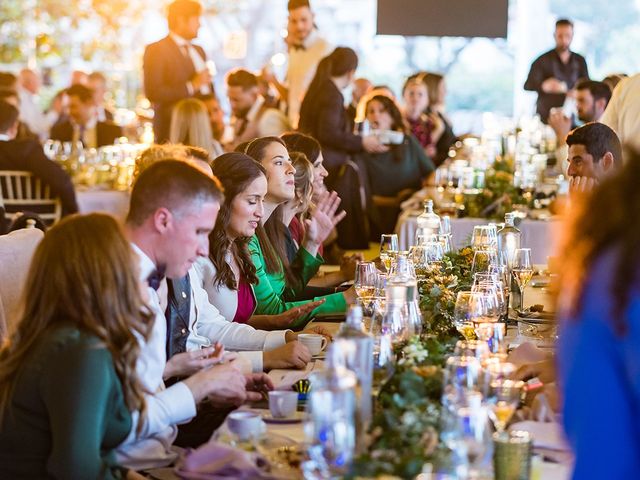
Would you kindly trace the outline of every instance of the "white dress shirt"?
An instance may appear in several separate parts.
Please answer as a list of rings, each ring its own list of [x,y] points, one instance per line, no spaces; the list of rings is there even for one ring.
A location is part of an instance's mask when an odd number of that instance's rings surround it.
[[[58,118],[58,114],[54,111],[44,113],[38,104],[38,97],[25,89],[19,88],[18,93],[20,104],[20,114],[19,119],[28,126],[30,130],[42,140],[48,138],[50,129]]]
[[[305,94],[316,72],[317,67],[320,61],[332,52],[333,48],[328,42],[319,35],[318,31],[314,29],[305,40],[303,43],[304,49],[297,49],[293,46],[289,48],[289,59],[286,80],[288,87],[289,98],[287,99],[288,107],[288,116],[292,125],[296,128],[298,124],[300,107]]]
[[[163,373],[166,363],[166,321],[158,294],[154,289],[149,288],[150,307],[155,317],[153,327],[150,337],[146,342],[140,338],[141,349],[136,368],[138,375],[145,389],[154,393],[145,395],[147,409],[143,428],[139,434],[137,430],[139,417],[138,412],[133,413],[132,429],[128,437],[115,451],[118,464],[137,470],[161,467],[171,464],[177,458],[177,454],[170,448],[177,435],[177,424],[188,422],[196,415],[196,404],[190,389],[181,381],[168,388],[164,388]],[[151,259],[136,245],[131,245],[139,257],[140,279],[145,280],[156,267]]]
[[[286,333],[290,330],[280,330],[272,331],[258,330],[247,324],[235,323],[230,320],[225,319],[217,308],[210,303],[208,293],[203,287],[203,279],[194,265],[189,271],[192,296],[189,325],[190,334],[187,340],[187,351],[211,345],[215,342],[221,342],[226,350],[240,352],[240,356],[251,362],[253,372],[263,372],[263,352],[275,349],[286,344]]]
[[[189,41],[173,33],[169,33],[171,38],[178,46],[183,54],[188,50],[188,53],[194,67],[196,73],[198,73],[208,69],[205,60]],[[198,91],[194,91],[192,84],[188,81],[187,86],[190,96],[196,93],[207,94],[211,93],[210,87],[206,84],[202,85]]]
[[[623,148],[623,153],[628,153],[630,149],[640,153],[640,73],[633,76],[622,80],[616,87],[605,111],[600,120],[600,122],[610,127],[617,133]]]

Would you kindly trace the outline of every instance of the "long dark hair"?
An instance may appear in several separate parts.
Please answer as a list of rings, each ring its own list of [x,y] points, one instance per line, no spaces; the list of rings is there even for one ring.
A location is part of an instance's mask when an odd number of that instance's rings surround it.
[[[584,289],[594,262],[612,248],[616,248],[616,262],[613,273],[610,293],[613,298],[613,309],[612,314],[614,331],[619,335],[624,335],[627,331],[625,313],[629,303],[630,293],[640,279],[640,271],[638,267],[640,260],[640,225],[633,220],[640,217],[640,190],[636,182],[640,175],[640,156],[634,153],[625,159],[626,163],[619,171],[602,181],[593,193],[574,203],[560,243],[559,257],[562,261],[559,285],[563,286],[559,305],[573,316],[580,314],[584,297]]]
[[[304,133],[294,132],[287,132],[280,136],[285,144],[289,152],[299,152],[304,153],[309,161],[313,164],[318,158],[321,152],[321,147],[319,142],[313,137]]]
[[[136,372],[136,365],[140,351],[138,335],[146,340],[150,334],[154,319],[144,305],[135,266],[137,258],[118,223],[109,215],[95,213],[88,215],[67,217],[51,228],[36,249],[28,274],[23,296],[24,312],[15,332],[0,350],[0,414],[8,408],[21,371],[38,342],[46,341],[52,330],[62,325],[70,324],[82,331],[96,336],[112,356],[115,370],[122,385],[125,403],[130,410],[138,410],[144,415],[146,405],[144,397],[145,389]],[[144,425],[139,421],[138,429]]]
[[[241,153],[234,152],[223,154],[215,159],[212,166],[213,172],[223,186],[225,193],[225,199],[220,208],[214,229],[210,234],[209,256],[216,269],[216,277],[213,285],[223,285],[232,290],[236,290],[238,285],[231,267],[226,260],[227,251],[234,255],[239,268],[241,277],[251,284],[257,284],[256,268],[251,259],[247,246],[250,237],[238,237],[232,242],[228,237],[227,232],[231,218],[231,205],[235,197],[243,192],[255,179],[266,175],[264,167],[247,155]]]
[[[259,224],[256,230],[256,236],[259,242],[265,262],[266,272],[273,274],[283,274],[288,284],[295,282],[295,276],[290,270],[288,258],[286,251],[286,227],[283,222],[282,207],[278,205],[264,224]],[[248,143],[244,152],[260,164],[264,160],[265,152],[268,146],[273,143],[278,143],[286,148],[286,145],[281,138],[271,136],[257,138]]]

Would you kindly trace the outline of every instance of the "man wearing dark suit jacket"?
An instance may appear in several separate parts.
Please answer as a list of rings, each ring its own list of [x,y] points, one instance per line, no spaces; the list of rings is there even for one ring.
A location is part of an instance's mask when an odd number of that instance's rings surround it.
[[[50,187],[52,196],[60,198],[63,216],[78,211],[74,188],[70,178],[59,166],[46,157],[42,148],[38,141],[33,139],[15,140],[18,127],[18,120],[19,112],[17,108],[5,102],[0,101],[0,170],[16,170],[29,171],[39,178]]]
[[[121,127],[109,121],[102,122],[98,120],[93,91],[88,87],[78,84],[72,86],[66,90],[69,101],[69,118],[54,125],[50,133],[50,138],[64,142],[74,142],[81,141],[86,148],[96,148],[114,144],[116,139],[123,135]]]
[[[179,100],[199,94],[214,93],[210,75],[206,65],[206,56],[202,47],[190,44],[197,36],[200,25],[201,5],[195,0],[177,0],[169,5],[168,18],[169,35],[157,42],[148,45],[145,50],[143,63],[145,95],[152,102],[155,114],[154,121],[155,143],[162,143],[168,140],[172,108]]]

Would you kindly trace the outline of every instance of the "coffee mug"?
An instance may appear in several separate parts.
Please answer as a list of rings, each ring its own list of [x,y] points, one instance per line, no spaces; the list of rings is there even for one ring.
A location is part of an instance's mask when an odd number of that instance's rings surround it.
[[[229,414],[226,421],[229,431],[236,435],[240,441],[247,441],[261,433],[262,427],[262,420],[260,415],[256,412],[242,411],[237,411]]]
[[[328,343],[327,338],[321,335],[317,334],[301,334],[296,338],[307,347],[312,355],[318,355],[326,348]]]
[[[291,417],[296,412],[298,399],[298,393],[294,391],[272,391],[268,393],[269,399],[269,408],[273,418],[284,418]]]

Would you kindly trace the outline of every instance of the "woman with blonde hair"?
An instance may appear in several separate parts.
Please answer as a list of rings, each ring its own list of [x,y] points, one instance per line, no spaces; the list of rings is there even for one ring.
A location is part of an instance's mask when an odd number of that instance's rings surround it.
[[[133,251],[116,221],[107,214],[66,217],[49,230],[35,252],[24,291],[24,312],[17,329],[0,351],[0,478],[109,478],[140,477],[116,465],[112,451],[127,437],[132,427],[131,411],[145,412],[144,390],[136,372],[140,338],[148,338],[151,326],[145,296],[139,283]]]
[[[203,102],[194,98],[188,98],[180,101],[174,106],[172,114],[169,136],[169,142],[174,143],[183,144],[189,146],[199,147],[205,149],[213,159],[223,153],[222,146],[214,139],[207,109]]]

